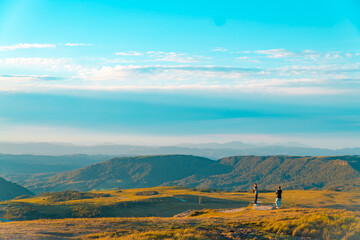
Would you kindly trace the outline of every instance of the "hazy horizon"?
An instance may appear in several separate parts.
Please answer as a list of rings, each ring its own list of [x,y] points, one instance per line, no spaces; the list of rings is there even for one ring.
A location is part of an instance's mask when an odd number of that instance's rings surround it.
[[[225,145],[224,149],[228,148],[227,145],[239,143],[244,145],[242,148],[246,149],[255,148],[277,147],[314,148],[336,150],[348,148],[360,148],[356,145],[352,146],[347,145],[343,147],[333,147],[319,146],[308,145],[297,141],[273,142],[247,141],[249,142],[236,140],[232,141],[202,141],[200,138],[197,142],[191,139],[184,139],[184,141],[180,138],[175,137],[173,142],[167,140],[169,138],[163,139],[163,143],[153,143],[154,137],[149,137],[148,141],[144,141],[144,137],[140,137],[143,142],[138,141],[132,142],[72,142],[50,141],[0,141],[0,144],[13,144],[17,145],[26,144],[48,144],[62,146],[90,147],[105,146],[124,146],[147,147],[173,147],[200,148],[204,148],[201,146],[216,145],[220,148]],[[232,147],[235,149],[240,149],[240,147]],[[207,147],[211,149],[215,147]]]

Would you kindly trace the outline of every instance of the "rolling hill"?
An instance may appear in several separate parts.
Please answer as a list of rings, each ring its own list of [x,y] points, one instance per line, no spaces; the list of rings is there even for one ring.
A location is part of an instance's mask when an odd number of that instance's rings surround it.
[[[223,167],[228,167],[229,171],[227,173],[217,174],[210,173],[206,168],[202,169],[198,172],[184,179],[165,183],[165,185],[171,185],[176,184],[190,187],[205,188],[218,188],[232,190],[249,190],[256,181],[261,189],[275,189],[280,184],[283,188],[292,189],[310,189],[315,188],[320,189],[335,188],[343,190],[352,190],[360,188],[360,173],[359,171],[360,157],[356,156],[320,157],[305,157],[283,156],[239,156],[237,157],[230,157],[221,159],[217,164]]]
[[[0,200],[8,200],[14,198],[18,196],[24,195],[28,195],[30,196],[34,195],[32,192],[21,186],[17,184],[7,181],[4,179],[0,177]]]
[[[110,159],[110,160],[83,168],[58,174],[47,178],[43,181],[27,185],[33,190],[37,192],[44,191],[58,191],[68,189],[74,189],[84,191],[95,189],[130,188],[158,186],[165,182],[177,180],[184,178],[190,175],[195,174],[197,170],[209,165],[213,163],[213,161],[205,158],[186,155],[160,155],[155,156],[123,157]]]
[[[42,179],[27,182],[25,186],[34,192],[49,191],[59,191],[69,189],[85,191],[96,189],[130,188],[149,187],[164,185],[179,185],[198,188],[219,188],[229,190],[249,190],[255,181],[261,189],[273,189],[280,185],[287,189],[319,189],[336,188],[342,190],[351,190],[360,189],[360,156],[319,157],[270,156],[241,156],[224,158],[218,161],[213,161],[205,158],[186,155],[158,155],[156,156],[126,157],[116,158],[79,169],[62,173]]]

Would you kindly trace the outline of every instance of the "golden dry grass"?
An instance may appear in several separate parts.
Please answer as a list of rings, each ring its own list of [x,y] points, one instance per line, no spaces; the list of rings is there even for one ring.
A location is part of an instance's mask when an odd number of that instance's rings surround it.
[[[153,188],[131,189],[122,190],[121,192],[115,191],[93,191],[96,193],[102,193],[111,194],[111,197],[105,198],[99,198],[75,200],[53,203],[54,202],[49,203],[46,197],[37,197],[25,199],[7,201],[0,204],[11,202],[24,202],[42,205],[62,205],[87,204],[113,204],[121,202],[140,201],[155,198],[161,198],[179,196],[184,196],[188,195],[193,196],[200,196],[218,199],[223,199],[249,203],[254,200],[251,192],[207,192],[195,191],[191,188],[173,187],[155,187]],[[284,206],[312,207],[321,208],[343,208],[351,210],[360,210],[360,192],[347,192],[325,191],[299,190],[285,190],[283,194],[283,202]],[[275,193],[261,193],[260,191],[259,200],[265,203],[273,203],[275,200]],[[136,193],[140,191],[156,191],[160,194],[149,196],[137,196]]]
[[[157,187],[144,189],[132,189],[119,191],[99,191],[111,194],[111,197],[68,201],[52,203],[43,197],[9,201],[1,203],[18,202],[30,203],[44,213],[49,212],[62,216],[71,206],[92,205],[112,206],[110,213],[119,218],[108,217],[104,218],[39,220],[7,223],[0,223],[0,239],[245,239],[290,239],[294,236],[306,236],[323,239],[360,239],[360,194],[356,192],[310,191],[284,191],[283,202],[285,208],[280,210],[260,211],[247,208],[240,212],[227,213],[211,210],[200,211],[196,214],[182,218],[168,217],[188,209],[219,209],[241,207],[247,206],[253,199],[252,193],[240,192],[231,192],[213,193],[197,191],[192,189],[177,187]],[[260,200],[263,204],[272,203],[275,199],[275,193],[260,193]],[[138,191],[158,191],[159,195],[147,196],[136,196]],[[175,199],[174,197],[179,197],[188,201],[184,203]],[[202,205],[198,201],[198,197],[202,197]]]
[[[360,239],[360,212],[330,209],[314,209],[292,208],[278,210],[262,211],[249,209],[232,213],[222,213],[212,210],[203,210],[196,216],[189,216],[182,218],[108,218],[40,220],[5,223],[0,223],[0,239],[116,239],[245,239],[291,239],[291,236],[304,236],[325,239]]]
[[[110,197],[54,202],[48,201],[46,197],[38,197],[7,201],[0,204],[17,203],[21,202],[30,204],[40,213],[40,217],[47,218],[64,218],[73,216],[70,209],[75,206],[102,206],[104,210],[99,216],[114,217],[147,217],[151,216],[164,217],[169,217],[189,209],[199,209],[208,208],[213,209],[246,207],[253,199],[252,193],[246,192],[203,192],[188,188],[176,187],[154,187],[156,188],[130,189],[120,191],[98,191],[95,193],[103,193],[110,194]],[[285,190],[283,194],[283,207],[290,207],[330,208],[353,210],[360,210],[360,193],[356,192],[315,191],[292,190],[288,191]],[[273,205],[275,198],[275,193],[260,193],[259,200],[262,204]],[[160,194],[149,196],[139,196],[135,194],[140,191],[156,191]],[[186,200],[186,202],[182,202],[175,197]],[[201,204],[199,204],[199,198],[201,198]]]

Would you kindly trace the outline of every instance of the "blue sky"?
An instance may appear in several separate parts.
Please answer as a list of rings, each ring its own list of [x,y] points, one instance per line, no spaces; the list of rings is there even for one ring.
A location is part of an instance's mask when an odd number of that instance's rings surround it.
[[[0,141],[48,141],[86,143],[174,144],[184,142],[223,142],[237,140],[248,142],[261,142],[272,143],[297,141],[307,145],[333,148],[360,146],[360,71],[360,3],[356,1],[266,1],[103,1],[55,0],[0,0]]]

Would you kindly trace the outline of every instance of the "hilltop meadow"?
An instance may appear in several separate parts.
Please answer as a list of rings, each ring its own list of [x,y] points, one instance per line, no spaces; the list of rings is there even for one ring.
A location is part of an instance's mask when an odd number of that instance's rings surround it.
[[[34,197],[27,197],[1,202],[3,207],[1,217],[15,221],[7,223],[0,223],[0,239],[147,239],[292,239],[296,237],[305,237],[319,239],[360,239],[360,194],[356,192],[293,190],[284,191],[283,202],[283,208],[262,210],[253,207],[250,203],[253,199],[251,192],[229,192],[212,189],[198,189],[173,186],[136,189],[82,192],[70,191],[44,194]],[[272,206],[275,199],[275,192],[262,192],[260,198],[261,206]]]

